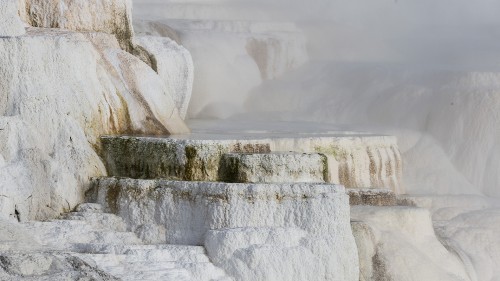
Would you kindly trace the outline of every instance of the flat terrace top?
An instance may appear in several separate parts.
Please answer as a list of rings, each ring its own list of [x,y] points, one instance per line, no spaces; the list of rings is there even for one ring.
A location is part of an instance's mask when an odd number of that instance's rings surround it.
[[[210,141],[215,140],[219,141],[248,140],[299,139],[311,139],[334,138],[343,139],[348,138],[379,139],[391,142],[395,142],[395,137],[382,134],[375,134],[370,132],[347,130],[341,127],[335,127],[331,125],[325,124],[301,122],[270,122],[238,121],[216,120],[189,120],[188,125],[193,132],[189,134],[162,136],[132,135],[123,135],[118,137],[127,137],[150,139],[166,139],[177,140]],[[116,137],[118,136],[103,136],[106,137]]]
[[[309,198],[317,196],[325,197],[325,194],[345,194],[346,190],[344,186],[336,184],[326,183],[233,183],[215,182],[193,181],[178,181],[163,179],[137,179],[114,177],[93,178],[93,183],[97,188],[97,192],[101,189],[105,190],[118,187],[122,190],[135,190],[143,192],[156,191],[161,191],[161,189],[168,189],[178,191],[174,194],[179,196],[196,195],[212,195],[221,194],[247,197],[250,195],[272,195],[268,198],[276,199],[275,193],[286,194],[305,199],[302,195],[310,195]],[[180,191],[189,192],[189,194],[185,194]]]

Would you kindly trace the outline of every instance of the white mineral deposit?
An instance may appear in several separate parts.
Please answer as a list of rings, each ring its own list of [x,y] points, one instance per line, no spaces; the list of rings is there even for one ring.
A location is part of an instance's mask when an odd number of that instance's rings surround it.
[[[371,0],[332,1],[320,0],[87,0],[0,0],[0,281],[46,280],[207,281],[500,281],[500,17],[500,2],[492,0]]]

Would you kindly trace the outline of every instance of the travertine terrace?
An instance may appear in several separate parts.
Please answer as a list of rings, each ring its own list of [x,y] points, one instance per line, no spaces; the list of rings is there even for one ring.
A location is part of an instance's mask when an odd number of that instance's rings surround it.
[[[384,280],[497,281],[500,267],[498,224],[500,214],[489,197],[407,194],[404,168],[438,165],[426,161],[429,151],[407,149],[413,144],[432,148],[433,143],[405,138],[400,144],[390,129],[381,133],[338,128],[313,130],[311,126],[285,121],[286,130],[277,130],[266,119],[269,115],[259,112],[263,125],[260,129],[242,109],[253,102],[248,98],[257,87],[285,81],[291,71],[298,71],[309,62],[309,41],[298,22],[284,21],[280,10],[271,21],[257,6],[209,1],[93,0],[0,0],[0,280],[88,280],[305,281],[380,281]],[[253,93],[254,101],[273,108],[273,93],[263,98]],[[340,110],[363,102],[338,103],[339,109],[327,113],[340,118]],[[419,169],[415,174],[438,180],[435,174]],[[204,129],[193,117],[213,119]],[[489,80],[480,75],[478,79],[462,80],[459,85]],[[278,102],[285,107],[294,100],[285,99]],[[367,94],[366,105],[376,104]],[[285,108],[289,117],[294,115],[293,108]],[[387,105],[394,101],[374,97]],[[385,117],[380,112],[372,115],[373,119]],[[439,123],[430,116],[426,123]],[[466,182],[461,176],[453,182]],[[461,145],[448,149],[463,150]],[[488,163],[498,158],[494,153]],[[428,153],[418,159],[420,151]]]

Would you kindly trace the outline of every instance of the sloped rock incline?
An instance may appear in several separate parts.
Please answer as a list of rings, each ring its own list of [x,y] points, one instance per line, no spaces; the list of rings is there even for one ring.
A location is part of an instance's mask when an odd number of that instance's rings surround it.
[[[31,233],[34,247],[12,248],[5,252],[0,252],[0,279],[3,273],[12,280],[32,278],[36,280],[77,280],[84,277],[95,278],[91,280],[173,280],[207,281],[212,280],[231,280],[224,271],[211,263],[203,247],[195,246],[167,245],[145,245],[134,233],[126,231],[127,227],[121,218],[113,214],[103,213],[100,204],[82,204],[73,212],[63,215],[62,219],[43,222],[29,222],[15,225],[23,230],[25,236]]]
[[[83,280],[106,281],[116,281],[120,280],[88,263],[72,254],[60,252],[46,251],[25,251],[23,252],[15,251],[0,253],[0,280],[11,281],[48,281]]]
[[[76,31],[81,31],[102,32],[115,35],[123,49],[127,50],[131,49],[130,40],[133,36],[132,17],[131,13],[132,5],[132,0],[92,0],[88,1],[68,0],[19,0],[21,18],[33,27],[58,28]]]
[[[108,274],[85,262],[71,253],[57,251],[44,247],[36,236],[37,232],[32,233],[22,224],[11,222],[0,217],[0,259],[0,280],[10,281],[33,280],[41,281],[78,280],[85,280],[108,281],[117,279]]]
[[[103,204],[106,208],[122,217],[133,230],[144,224],[157,224],[163,226],[167,243],[195,245],[212,245],[211,252],[214,259],[223,258],[216,247],[217,243],[204,242],[211,234],[215,240],[224,237],[209,231],[239,228],[285,228],[302,229],[306,239],[294,245],[306,248],[318,261],[320,270],[314,280],[358,280],[358,262],[356,249],[349,222],[349,205],[348,198],[343,187],[329,184],[244,184],[200,182],[181,182],[161,180],[142,180],[107,178],[96,179],[93,191],[88,197]],[[278,247],[269,254],[278,256],[282,255],[288,250]],[[277,276],[260,266],[261,276]],[[243,249],[247,247],[251,247],[251,243],[242,242],[234,247]],[[241,258],[251,268],[252,258]],[[288,280],[285,274],[275,280]],[[257,256],[265,259],[267,254],[262,253]],[[253,275],[243,273],[247,278]],[[223,261],[218,265],[227,266]],[[251,237],[252,231],[247,231]],[[256,233],[257,238],[262,234]]]
[[[139,59],[121,49],[113,35],[90,33],[86,34],[63,31],[31,28],[26,35],[18,37],[0,37],[0,123],[0,155],[0,212],[23,220],[53,217],[74,207],[81,202],[90,176],[105,175],[105,168],[95,150],[100,146],[99,136],[103,134],[135,133],[152,134],[184,133],[188,130],[158,75]]]
[[[144,137],[103,137],[103,155],[110,175],[145,179],[158,178],[165,178],[177,180],[200,181],[221,181],[219,170],[222,156],[227,153],[253,153],[289,151],[312,153],[321,153],[327,156],[328,178],[329,182],[343,185],[349,188],[375,188],[391,189],[397,194],[405,192],[401,182],[401,160],[399,150],[395,138],[386,136],[356,135],[325,135],[277,136],[272,134],[238,135],[230,136],[195,134],[188,136],[174,136],[166,138]],[[262,164],[266,166],[272,166],[271,162]],[[272,162],[273,158],[262,158],[268,160]]]
[[[17,0],[3,0],[0,4],[0,37],[9,36],[18,36],[24,34],[25,30],[23,24],[19,18],[17,14]]]

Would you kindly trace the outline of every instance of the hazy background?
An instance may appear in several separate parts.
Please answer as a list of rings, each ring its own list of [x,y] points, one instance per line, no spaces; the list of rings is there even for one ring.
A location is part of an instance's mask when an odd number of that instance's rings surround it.
[[[192,118],[220,118],[237,120],[278,121],[327,123],[342,127],[397,135],[405,161],[404,176],[409,193],[482,193],[499,196],[500,142],[500,61],[500,1],[486,0],[473,1],[457,0],[282,0],[252,1],[244,0],[222,1],[206,0],[186,1],[135,0],[135,14],[137,18],[162,20],[180,17],[196,21],[215,20],[224,22],[229,27],[233,21],[286,21],[295,23],[307,37],[310,62],[272,81],[260,81],[257,67],[245,53],[244,43],[224,34],[203,32],[190,34],[183,37],[193,55],[198,74],[190,109]]]

